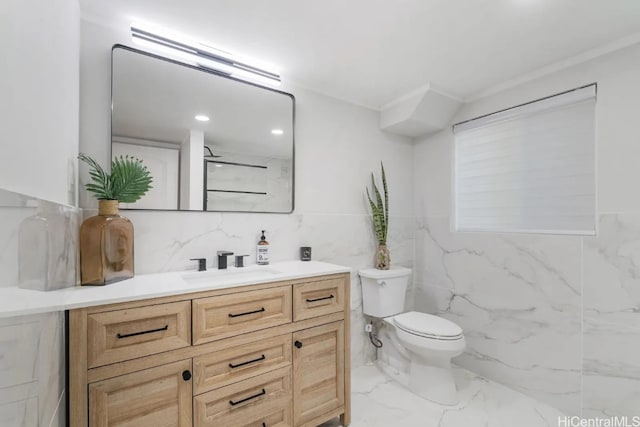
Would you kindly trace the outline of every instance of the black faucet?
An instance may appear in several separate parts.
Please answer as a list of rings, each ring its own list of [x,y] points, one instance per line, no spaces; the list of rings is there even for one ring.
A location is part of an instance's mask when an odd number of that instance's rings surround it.
[[[206,271],[206,258],[195,258],[190,260],[194,261],[198,261],[198,271]]]
[[[248,255],[236,255],[235,258],[235,267],[244,267],[244,257],[250,256]]]
[[[229,256],[233,255],[233,252],[225,251],[217,251],[218,265],[218,269],[226,269],[227,267],[227,256]]]

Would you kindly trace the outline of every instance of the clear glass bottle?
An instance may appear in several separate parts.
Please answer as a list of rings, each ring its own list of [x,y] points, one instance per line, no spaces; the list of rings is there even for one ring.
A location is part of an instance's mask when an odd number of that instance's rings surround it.
[[[77,220],[75,215],[61,205],[39,200],[36,214],[25,219],[20,223],[18,241],[18,280],[20,288],[47,291],[73,286],[76,284],[76,262]]]
[[[269,265],[269,243],[266,239],[265,230],[262,230],[262,234],[256,248],[256,263],[259,265]]]

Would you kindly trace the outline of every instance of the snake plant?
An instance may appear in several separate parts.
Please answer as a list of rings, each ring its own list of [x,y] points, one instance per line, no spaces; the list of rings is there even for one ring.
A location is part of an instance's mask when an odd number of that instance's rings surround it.
[[[140,199],[151,188],[152,178],[148,169],[139,158],[128,156],[113,157],[110,174],[106,173],[100,165],[93,159],[83,153],[79,153],[78,158],[89,166],[89,172],[92,182],[85,185],[86,189],[91,192],[100,200],[117,200],[123,203],[132,203]]]
[[[379,189],[378,191],[373,173],[371,175],[373,189],[372,190],[375,200],[373,200],[369,191],[369,188],[366,188],[367,197],[371,208],[375,234],[377,239],[380,244],[386,244],[389,219],[389,206],[388,191],[384,166],[381,161],[381,172],[384,195],[384,202]]]

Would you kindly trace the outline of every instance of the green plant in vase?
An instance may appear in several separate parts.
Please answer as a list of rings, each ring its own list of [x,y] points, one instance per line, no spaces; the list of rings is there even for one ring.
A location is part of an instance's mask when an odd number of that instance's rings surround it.
[[[103,285],[134,277],[134,253],[133,249],[134,237],[133,225],[129,219],[119,215],[119,202],[132,203],[138,200],[150,190],[152,181],[151,173],[141,160],[130,156],[119,156],[112,160],[111,173],[107,173],[94,159],[80,152],[78,158],[88,165],[91,182],[84,187],[97,198],[99,203],[98,215],[86,219],[82,224],[80,231],[80,256],[81,284],[86,285]]]
[[[89,166],[89,174],[92,181],[84,186],[89,192],[93,193],[98,200],[114,200],[125,203],[132,203],[140,199],[151,188],[152,178],[150,172],[140,159],[129,156],[121,156],[113,158],[111,168],[111,174],[106,173],[102,167],[92,158],[80,152],[78,158]]]
[[[371,174],[373,199],[367,187],[366,192],[371,210],[375,236],[378,242],[378,246],[375,255],[374,261],[376,269],[387,270],[390,268],[390,254],[387,245],[387,236],[389,221],[389,205],[388,190],[384,166],[381,161],[381,171],[384,199],[377,187],[373,173]]]

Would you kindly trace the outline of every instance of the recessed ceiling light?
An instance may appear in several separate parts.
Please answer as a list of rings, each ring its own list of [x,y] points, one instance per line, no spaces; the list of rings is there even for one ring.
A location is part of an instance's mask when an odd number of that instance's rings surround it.
[[[221,164],[216,164],[215,166],[219,168],[223,167],[223,165]]]
[[[284,133],[282,129],[272,129],[271,133],[275,135],[282,135]]]
[[[195,119],[202,122],[207,122],[211,119],[208,116],[204,115],[197,115],[196,114]]]

